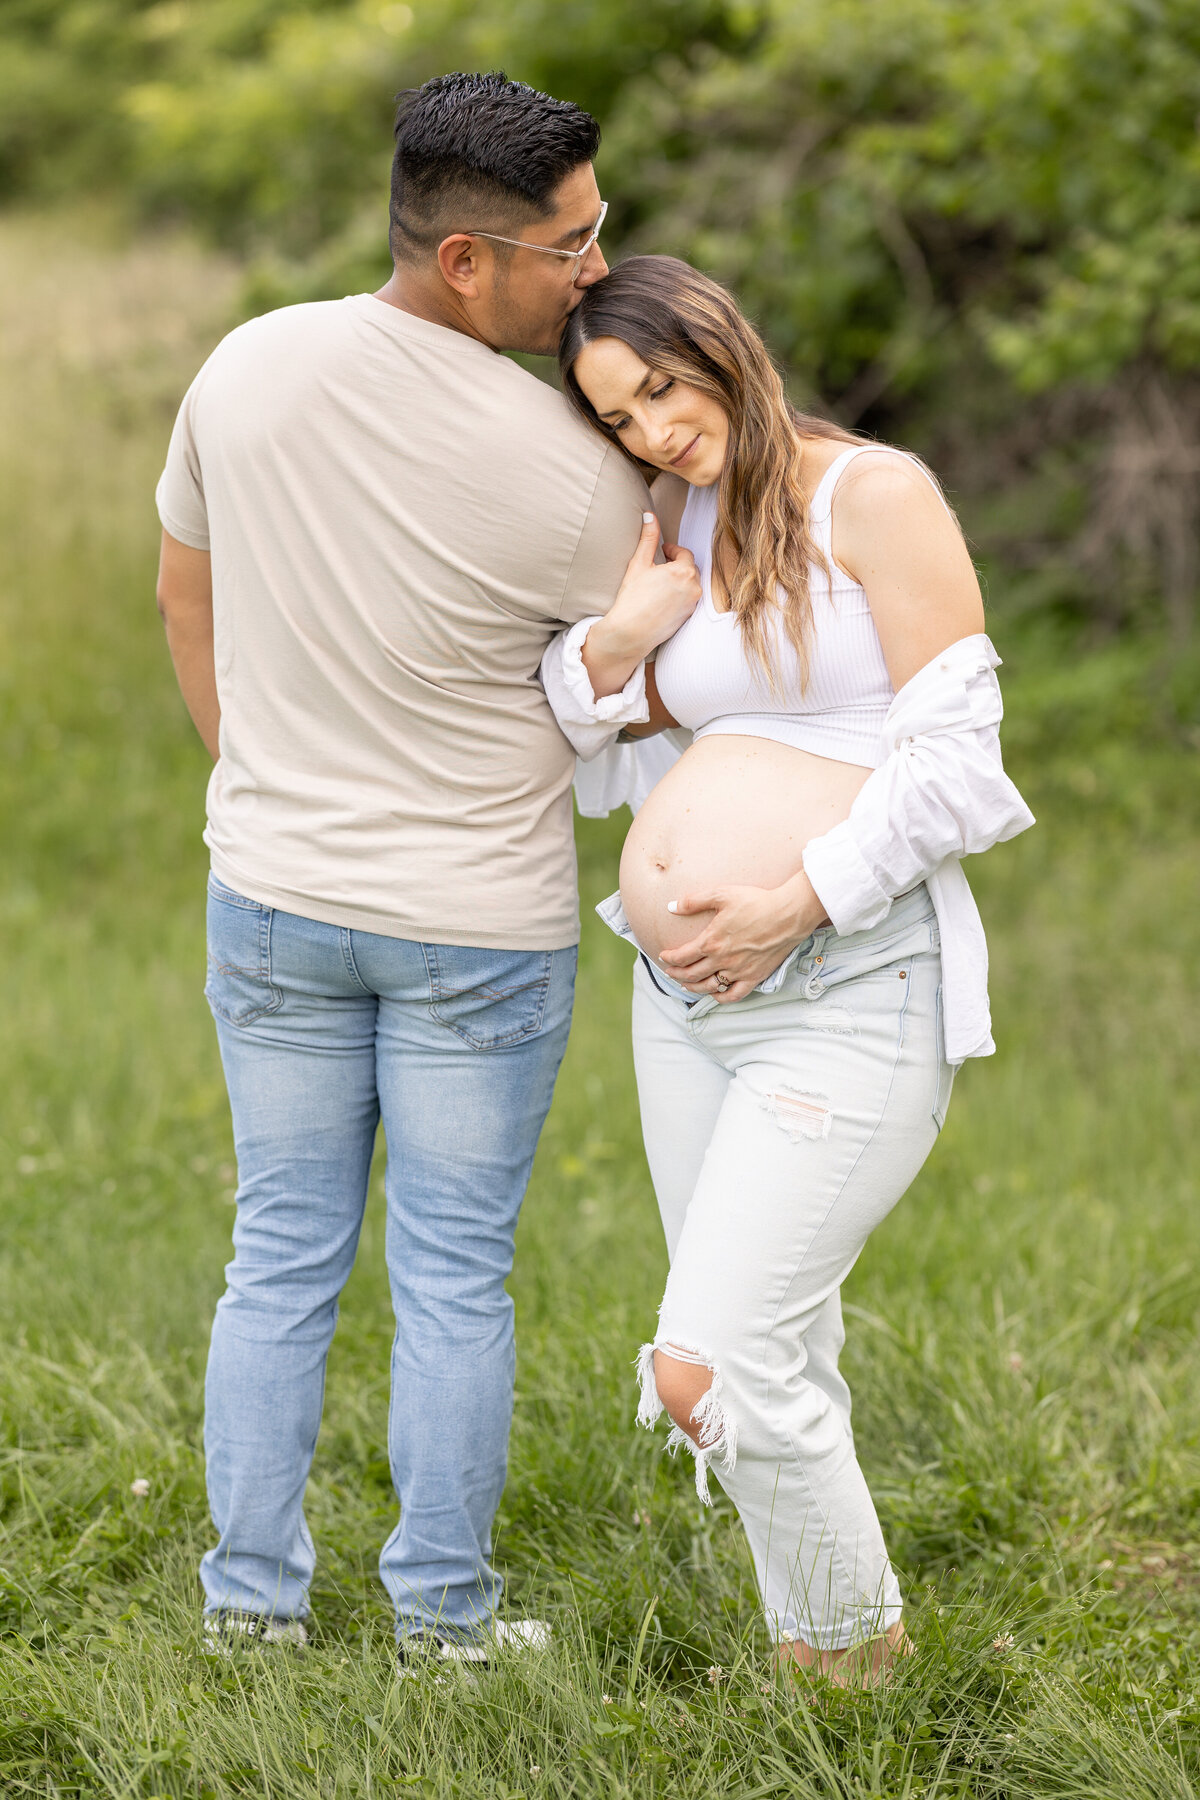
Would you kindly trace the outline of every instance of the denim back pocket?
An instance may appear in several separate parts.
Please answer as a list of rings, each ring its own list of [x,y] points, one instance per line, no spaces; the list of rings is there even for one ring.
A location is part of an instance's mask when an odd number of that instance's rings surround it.
[[[542,1027],[552,967],[552,953],[503,950],[428,944],[423,946],[430,984],[432,1015],[474,1050],[489,1050],[513,1046],[535,1035]]]
[[[271,981],[271,935],[272,909],[235,892],[210,874],[208,885],[207,919],[208,951],[205,996],[214,1014],[233,1025],[244,1027],[282,1007],[284,995]]]

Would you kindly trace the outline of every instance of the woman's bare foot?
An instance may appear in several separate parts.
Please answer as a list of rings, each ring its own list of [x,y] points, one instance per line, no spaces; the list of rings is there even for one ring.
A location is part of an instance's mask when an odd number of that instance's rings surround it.
[[[778,1662],[783,1670],[794,1667],[822,1676],[841,1687],[868,1688],[887,1678],[890,1667],[897,1659],[913,1654],[914,1647],[901,1622],[897,1622],[885,1632],[861,1644],[838,1650],[818,1650],[797,1639],[786,1639],[777,1646]]]

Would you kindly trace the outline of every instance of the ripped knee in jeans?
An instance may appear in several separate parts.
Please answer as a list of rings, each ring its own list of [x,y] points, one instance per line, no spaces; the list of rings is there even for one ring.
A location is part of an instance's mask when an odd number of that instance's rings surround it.
[[[651,1430],[664,1409],[672,1416],[673,1428],[666,1447],[672,1456],[687,1447],[695,1461],[697,1495],[704,1504],[711,1504],[707,1471],[714,1461],[723,1472],[731,1472],[736,1462],[737,1429],[723,1399],[723,1377],[710,1355],[695,1346],[678,1344],[665,1335],[655,1341],[642,1346],[637,1357],[641,1394],[636,1422]],[[708,1377],[707,1386],[684,1372],[702,1369]]]

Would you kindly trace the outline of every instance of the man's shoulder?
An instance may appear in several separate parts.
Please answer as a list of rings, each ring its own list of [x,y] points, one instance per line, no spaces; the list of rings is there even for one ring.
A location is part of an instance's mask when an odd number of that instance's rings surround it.
[[[603,459],[609,443],[582,420],[557,387],[509,357],[502,354],[497,360],[513,400],[527,420],[543,437],[557,445],[561,444],[577,457],[589,454],[597,467]]]
[[[581,483],[586,482],[600,501],[641,508],[646,504],[646,484],[640,473],[615,445],[585,422],[557,388],[506,356],[500,359],[506,366],[503,378],[514,410],[522,419],[531,440],[535,442],[543,458],[557,466],[575,470]]]
[[[506,385],[512,402],[520,408],[521,413],[543,433],[551,433],[578,446],[585,440],[577,435],[581,428],[588,441],[595,437],[574,413],[558,388],[508,355],[500,354],[492,365],[497,375]]]
[[[196,418],[222,416],[231,409],[234,414],[244,413],[248,395],[287,391],[331,357],[344,362],[342,351],[351,324],[344,301],[301,302],[258,315],[239,323],[218,342],[199,370],[187,398]]]
[[[225,356],[235,356],[246,350],[261,351],[276,343],[283,344],[304,337],[316,337],[344,332],[349,322],[346,304],[342,299],[295,303],[254,316],[237,325],[218,343],[209,360],[214,361]]]

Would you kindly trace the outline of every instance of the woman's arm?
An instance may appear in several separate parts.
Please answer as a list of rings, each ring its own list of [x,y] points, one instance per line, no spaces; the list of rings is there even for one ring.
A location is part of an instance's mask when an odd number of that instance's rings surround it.
[[[885,725],[886,758],[861,790],[847,820],[805,846],[804,869],[839,933],[865,929],[885,916],[893,899],[950,859],[980,852],[1028,827],[1033,816],[1003,769],[999,740],[1003,708],[995,672],[1000,660],[984,633],[984,614],[977,578],[959,527],[930,478],[912,462],[887,452],[856,457],[836,491],[832,517],[834,557],[864,586],[896,694]]]
[[[647,661],[644,666],[645,694],[649,717],[645,722],[629,724],[622,729],[621,739],[643,739],[651,737],[665,730],[678,729],[678,721],[670,714],[662,700],[658,690],[654,661]]]
[[[986,635],[979,633],[948,646],[910,680],[893,701],[884,730],[888,755],[860,790],[847,819],[805,845],[804,868],[839,934],[867,929],[887,916],[892,900],[950,860],[982,852],[1030,827],[1034,817],[1003,768],[999,739],[1003,707],[995,670],[1000,660]]]
[[[698,987],[719,969],[736,977],[723,999],[741,999],[827,918],[842,933],[866,928],[886,915],[892,899],[950,858],[977,852],[1026,828],[1033,818],[1002,769],[997,729],[1003,711],[993,670],[998,659],[982,632],[983,615],[977,580],[956,522],[929,479],[913,465],[887,454],[857,458],[838,489],[833,515],[835,559],[865,587],[896,694],[885,728],[887,759],[866,781],[845,821],[805,846],[803,870],[778,889],[731,888],[715,894],[680,896],[674,911],[715,913],[705,931],[661,960],[685,984]],[[852,479],[859,462],[869,465],[858,480]]]
[[[907,458],[888,450],[856,456],[837,485],[831,516],[833,559],[864,588],[895,693],[951,644],[984,631],[984,614],[978,579],[959,526],[931,478]]]

